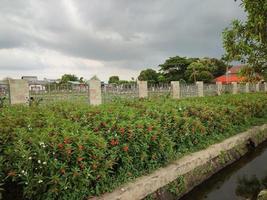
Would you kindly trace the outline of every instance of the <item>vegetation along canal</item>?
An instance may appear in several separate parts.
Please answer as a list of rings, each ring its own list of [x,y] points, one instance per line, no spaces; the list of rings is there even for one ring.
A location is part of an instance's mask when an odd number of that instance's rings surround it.
[[[217,200],[248,199],[256,199],[257,196],[261,189],[267,188],[267,142],[264,143],[255,149],[254,149],[249,153],[238,161],[231,165],[227,167],[194,189],[189,193],[180,200],[203,200],[201,199],[210,200]],[[176,199],[171,197],[170,199]]]

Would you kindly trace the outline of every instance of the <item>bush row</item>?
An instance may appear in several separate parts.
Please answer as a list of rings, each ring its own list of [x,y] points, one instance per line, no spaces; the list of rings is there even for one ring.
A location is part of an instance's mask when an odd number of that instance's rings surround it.
[[[94,107],[85,104],[65,103],[56,103],[45,105],[28,107],[22,106],[15,106],[2,108],[0,114],[0,180],[6,185],[13,183],[18,184],[23,192],[24,199],[83,199],[110,191],[122,184],[144,174],[163,166],[182,155],[202,148],[237,133],[256,122],[263,121],[267,116],[267,94],[243,94],[241,95],[225,95],[217,97],[194,98],[182,100],[174,100],[166,98],[126,101],[122,101]]]

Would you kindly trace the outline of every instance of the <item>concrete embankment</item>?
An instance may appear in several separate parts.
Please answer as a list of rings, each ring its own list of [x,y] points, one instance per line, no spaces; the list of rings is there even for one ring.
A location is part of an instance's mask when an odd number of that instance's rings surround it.
[[[183,157],[181,159],[177,160],[165,167],[161,168],[150,174],[139,178],[130,183],[127,183],[111,193],[107,193],[94,199],[101,200],[132,200],[143,199],[149,195],[153,198],[159,198],[165,195],[165,191],[170,190],[178,197],[180,197],[185,194],[217,172],[228,165],[236,161],[250,150],[267,139],[267,124],[260,126],[256,126],[242,133],[238,134],[219,143],[212,145],[205,150],[199,151]]]

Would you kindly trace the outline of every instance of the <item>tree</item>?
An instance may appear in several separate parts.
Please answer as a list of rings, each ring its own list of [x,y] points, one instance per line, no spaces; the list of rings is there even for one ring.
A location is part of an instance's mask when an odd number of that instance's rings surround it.
[[[198,62],[194,62],[189,65],[185,73],[185,75],[188,81],[193,82],[200,81],[207,82],[205,83],[211,82],[214,78],[214,77],[211,72],[211,68],[207,65],[204,64],[200,61],[196,61]]]
[[[244,78],[243,82],[253,82],[251,83],[255,82],[254,83],[261,81],[259,80],[262,80],[262,78],[256,71],[255,73],[255,69],[253,67],[249,66],[245,66],[240,70],[239,74],[241,77],[245,77]]]
[[[61,84],[65,84],[69,82],[67,81],[79,81],[78,77],[76,75],[70,74],[64,74],[61,78],[60,82]]]
[[[244,9],[247,15],[247,19],[243,22],[239,20],[234,20],[230,27],[226,28],[223,33],[223,45],[226,52],[224,56],[224,59],[230,62],[235,60],[247,63],[255,69],[255,72],[262,74],[266,74],[267,70],[267,13],[267,0],[241,0],[241,5]]]
[[[119,77],[120,76],[111,76],[110,78],[109,76],[109,80],[108,83],[111,84],[118,84],[120,80]]]
[[[173,57],[171,57],[164,62],[164,64],[159,64],[160,70],[165,77],[167,82],[174,81],[178,81],[181,79],[185,79],[185,72],[188,66],[193,62],[198,60],[198,58],[189,58],[177,56]]]
[[[204,65],[209,67],[209,71],[211,72],[214,77],[217,77],[222,75],[225,74],[227,67],[226,63],[223,60],[215,58],[204,57],[204,58],[199,61],[204,64]]]
[[[158,74],[155,70],[151,69],[145,69],[147,70],[143,70],[141,71],[139,77],[138,75],[138,80],[143,81],[148,81],[150,83],[157,83],[158,81]]]

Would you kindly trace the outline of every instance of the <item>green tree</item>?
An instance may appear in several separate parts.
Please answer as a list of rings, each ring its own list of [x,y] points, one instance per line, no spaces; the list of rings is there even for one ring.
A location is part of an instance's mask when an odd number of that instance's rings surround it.
[[[207,83],[211,82],[214,78],[214,77],[211,72],[211,68],[207,65],[204,64],[200,61],[196,61],[198,62],[194,62],[189,65],[185,73],[186,79],[190,82],[202,81]]]
[[[79,81],[78,77],[76,75],[72,74],[64,74],[61,78],[60,83],[63,84],[61,83],[65,84],[69,82],[67,81]]]
[[[120,76],[111,76],[110,78],[109,76],[109,80],[108,83],[111,84],[118,84],[120,80],[119,77]]]
[[[216,77],[220,76],[224,74],[225,74],[227,67],[226,63],[222,60],[221,59],[205,57],[206,58],[204,58],[199,61],[209,68],[209,70],[215,78]]]
[[[185,72],[188,66],[193,62],[198,60],[198,58],[189,58],[177,56],[173,57],[171,57],[164,62],[164,63],[159,65],[160,69],[160,71],[165,77],[167,82],[174,81],[178,81],[181,79],[185,79]]]
[[[139,77],[138,75],[138,80],[143,81],[148,81],[150,83],[157,83],[158,81],[158,74],[155,70],[151,69],[146,69],[141,71]]]
[[[239,20],[234,20],[230,27],[226,28],[223,33],[223,45],[226,52],[224,56],[224,59],[230,62],[235,60],[247,63],[254,68],[256,73],[266,74],[267,62],[267,0],[241,0],[241,5],[247,15],[247,19],[243,22]]]

